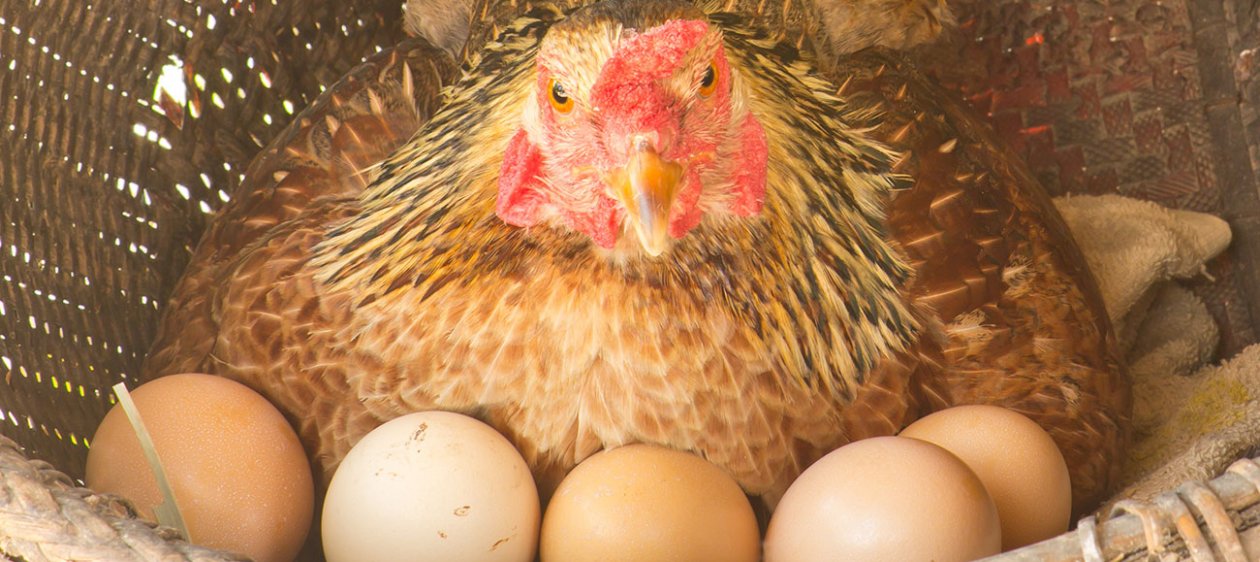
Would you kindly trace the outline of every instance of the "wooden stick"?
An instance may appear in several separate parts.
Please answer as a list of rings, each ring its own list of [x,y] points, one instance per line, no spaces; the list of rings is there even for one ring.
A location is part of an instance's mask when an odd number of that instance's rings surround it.
[[[1249,467],[1256,474],[1255,459],[1243,459],[1229,471],[1206,484],[1204,488],[1217,498],[1223,510],[1213,509],[1203,498],[1203,490],[1195,490],[1193,486],[1183,486],[1176,491],[1165,493],[1141,510],[1148,522],[1154,521],[1156,528],[1152,538],[1158,541],[1158,545],[1149,545],[1143,516],[1132,512],[1097,523],[1095,529],[1100,560],[1134,562],[1148,560],[1151,555],[1171,555],[1184,560],[1235,560],[1240,555],[1260,560],[1260,483],[1244,476],[1245,470],[1232,470],[1240,465],[1252,463]],[[1090,524],[1088,518],[1078,523],[1078,529],[1048,540],[985,559],[986,562],[1086,562],[1089,550],[1081,540],[1090,533],[1081,527]],[[1209,550],[1206,554],[1195,545],[1197,539],[1205,541]],[[1203,508],[1197,507],[1196,501],[1205,504]]]

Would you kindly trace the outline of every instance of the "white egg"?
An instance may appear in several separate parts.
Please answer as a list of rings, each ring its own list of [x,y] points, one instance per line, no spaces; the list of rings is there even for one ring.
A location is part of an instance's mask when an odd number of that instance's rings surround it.
[[[492,428],[472,418],[448,412],[431,411],[407,415],[388,422],[365,436],[345,457],[331,481],[323,509],[322,541],[329,562],[368,560],[440,560],[533,561],[538,538],[540,511],[537,489],[529,469],[515,448]]]

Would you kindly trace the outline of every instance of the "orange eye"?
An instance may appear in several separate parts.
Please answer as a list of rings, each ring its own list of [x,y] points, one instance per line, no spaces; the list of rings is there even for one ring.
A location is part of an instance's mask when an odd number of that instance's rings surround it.
[[[549,100],[553,108],[560,113],[567,113],[572,110],[574,103],[563,86],[553,78],[549,81],[548,94]]]
[[[711,62],[706,69],[700,80],[698,92],[701,96],[708,97],[715,91],[718,80],[718,74],[717,66]]]

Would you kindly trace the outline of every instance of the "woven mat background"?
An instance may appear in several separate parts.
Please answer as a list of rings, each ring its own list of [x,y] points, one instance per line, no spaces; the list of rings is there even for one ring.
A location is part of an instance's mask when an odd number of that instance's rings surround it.
[[[950,0],[959,12],[960,29],[947,45],[925,49],[920,56],[943,83],[962,94],[1024,158],[1052,195],[1118,193],[1178,208],[1212,213],[1226,218],[1233,226],[1235,241],[1228,253],[1208,266],[1209,275],[1191,285],[1221,325],[1223,358],[1258,340],[1254,318],[1260,318],[1260,200],[1254,172],[1260,160],[1260,117],[1255,110],[1260,92],[1260,62],[1253,51],[1260,42],[1256,0],[1084,0],[1075,2],[1044,0]]]
[[[85,0],[0,0],[0,375],[0,432],[74,477],[81,477],[87,439],[110,406],[109,386],[133,376],[151,339],[159,311],[209,215],[237,184],[250,158],[319,92],[365,56],[401,39],[400,0],[283,1]],[[921,53],[945,83],[963,93],[1026,158],[1054,194],[1116,192],[1225,216],[1235,226],[1235,247],[1208,268],[1214,279],[1194,284],[1222,325],[1225,356],[1255,341],[1260,304],[1260,205],[1254,172],[1260,159],[1260,116],[1254,111],[1260,89],[1255,0],[954,0],[964,27],[946,44]]]

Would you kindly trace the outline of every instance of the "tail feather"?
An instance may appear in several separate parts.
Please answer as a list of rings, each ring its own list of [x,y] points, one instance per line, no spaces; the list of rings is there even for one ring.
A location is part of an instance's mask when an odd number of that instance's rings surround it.
[[[956,19],[944,0],[814,0],[815,11],[820,17],[824,42],[832,56],[836,56],[855,52],[871,46],[880,46],[903,50],[934,42],[946,30],[956,26]]]
[[[446,51],[453,59],[458,60],[468,40],[474,9],[474,0],[406,0],[404,28],[409,35],[425,38],[436,46]]]

